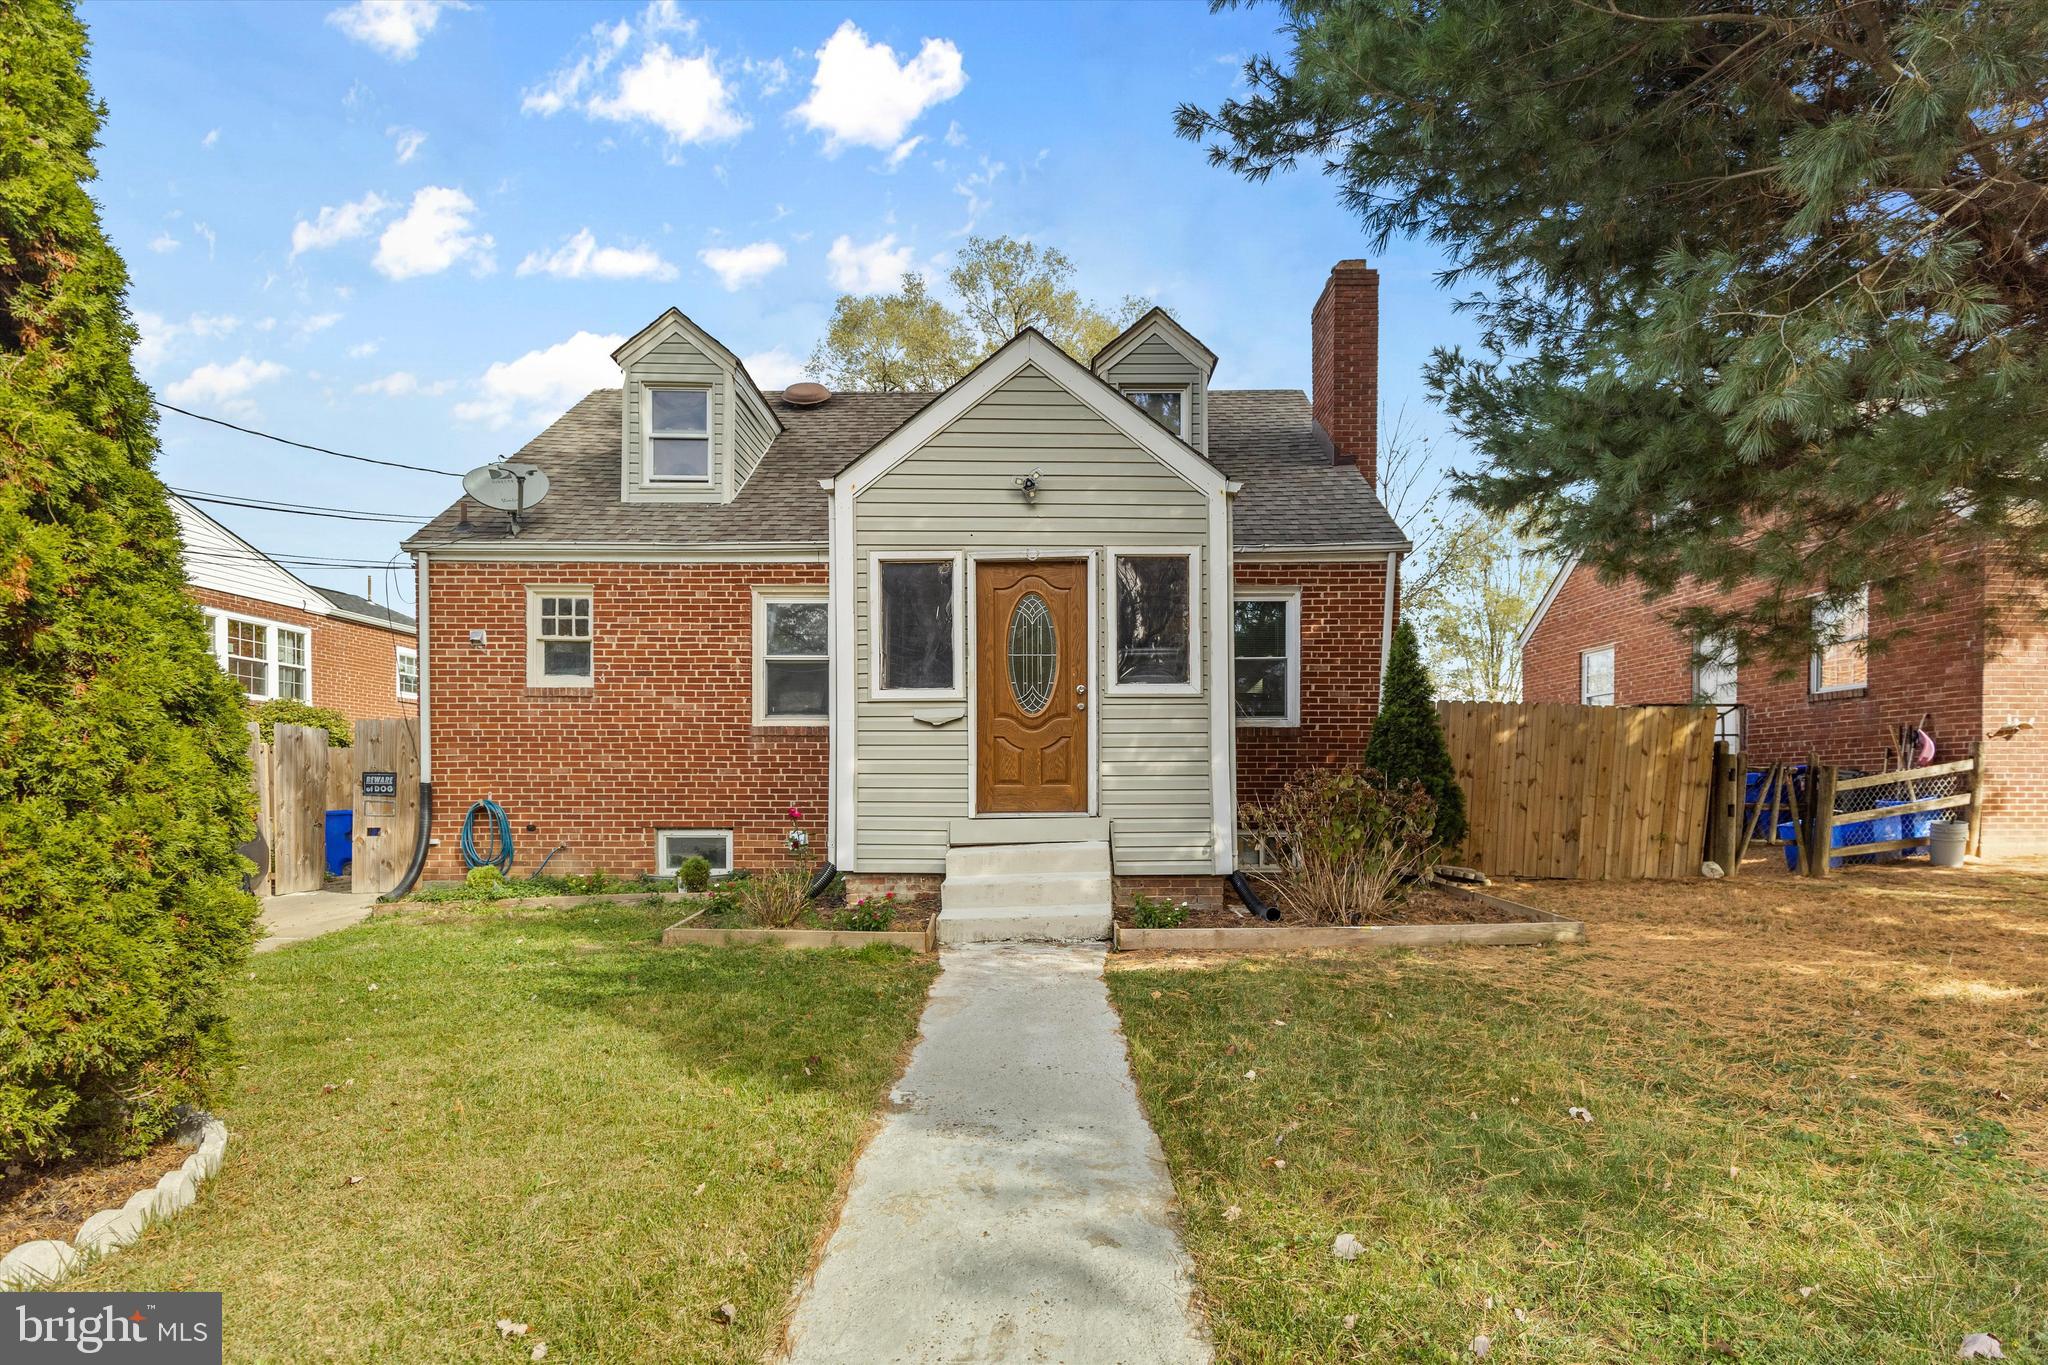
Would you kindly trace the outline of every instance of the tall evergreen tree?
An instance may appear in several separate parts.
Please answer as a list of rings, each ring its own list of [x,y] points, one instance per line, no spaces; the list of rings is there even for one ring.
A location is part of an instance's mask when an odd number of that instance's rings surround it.
[[[1434,692],[1412,624],[1404,618],[1396,629],[1382,685],[1382,703],[1366,748],[1365,763],[1391,782],[1418,781],[1436,802],[1435,840],[1448,851],[1461,845],[1467,829],[1465,802],[1436,709]]]
[[[1735,613],[1695,612],[1686,624],[1741,640],[1745,653],[1799,654],[1812,640],[1811,592],[1848,595],[1867,583],[1894,603],[1910,602],[1940,581],[1941,560],[1971,554],[2038,584],[2048,569],[2048,0],[1294,0],[1281,4],[1291,52],[1248,65],[1249,94],[1210,110],[1182,107],[1179,131],[1209,143],[1213,160],[1255,179],[1303,162],[1324,166],[1375,242],[1420,234],[1441,245],[1482,336],[1479,353],[1438,352],[1427,377],[1457,427],[1490,461],[1462,490],[1487,511],[1524,514],[1558,548],[1661,592],[1689,576],[1724,585],[1760,580],[1764,599]]]
[[[238,887],[244,865],[234,851],[253,825],[244,719],[236,692],[209,655],[198,608],[185,596],[176,524],[152,465],[156,447],[151,399],[130,362],[137,334],[125,311],[126,272],[85,190],[103,111],[85,80],[85,30],[64,0],[13,0],[0,7],[0,1161],[45,1159],[80,1149],[135,1145],[164,1131],[177,1104],[200,1097],[223,1045],[222,984],[249,949],[255,902]]]

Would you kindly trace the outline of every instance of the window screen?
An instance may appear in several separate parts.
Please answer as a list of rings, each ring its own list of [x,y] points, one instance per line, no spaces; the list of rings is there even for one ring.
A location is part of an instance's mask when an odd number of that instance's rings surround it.
[[[1187,684],[1190,680],[1190,559],[1183,555],[1117,557],[1117,680],[1121,683],[1152,684]]]
[[[764,714],[773,717],[823,717],[828,713],[829,651],[829,616],[827,602],[812,600],[770,601],[763,603],[765,634],[763,656]]]
[[[950,690],[956,686],[953,608],[953,564],[949,561],[886,561],[881,564],[881,613],[882,617],[881,686],[888,690]]]
[[[1249,719],[1284,719],[1288,713],[1290,660],[1288,652],[1288,603],[1286,599],[1239,599],[1234,605],[1235,667],[1235,705],[1237,717]]]
[[[704,480],[709,478],[709,393],[705,389],[648,389],[650,420],[650,476],[657,480]]]

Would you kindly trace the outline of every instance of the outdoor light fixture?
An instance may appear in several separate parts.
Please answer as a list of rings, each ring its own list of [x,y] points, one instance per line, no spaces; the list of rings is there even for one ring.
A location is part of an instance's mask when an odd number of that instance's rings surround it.
[[[1013,482],[1022,493],[1027,503],[1033,503],[1043,471],[1035,468],[1027,474],[1017,477]]]

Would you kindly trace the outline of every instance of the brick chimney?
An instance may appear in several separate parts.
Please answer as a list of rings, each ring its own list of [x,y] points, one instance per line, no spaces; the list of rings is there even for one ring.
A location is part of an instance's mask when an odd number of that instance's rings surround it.
[[[1379,323],[1379,275],[1362,260],[1343,260],[1335,264],[1312,313],[1312,414],[1333,448],[1335,464],[1356,466],[1369,484],[1377,482],[1377,378]]]

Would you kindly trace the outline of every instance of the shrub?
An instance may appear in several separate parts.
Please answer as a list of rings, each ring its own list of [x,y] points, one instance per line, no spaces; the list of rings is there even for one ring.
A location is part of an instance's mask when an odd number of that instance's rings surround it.
[[[1288,783],[1270,802],[1242,807],[1239,823],[1271,852],[1279,865],[1267,880],[1276,905],[1294,919],[1313,925],[1355,925],[1371,919],[1387,906],[1404,900],[1410,888],[1428,875],[1437,857],[1431,834],[1437,812],[1429,793],[1415,781],[1390,787],[1374,771],[1321,769],[1308,772]]]
[[[1168,929],[1183,926],[1188,916],[1188,905],[1185,901],[1177,903],[1168,898],[1157,898],[1138,893],[1133,896],[1133,919],[1136,927],[1150,929]]]
[[[131,365],[137,331],[125,312],[126,273],[85,190],[101,115],[85,77],[86,35],[71,6],[53,0],[13,0],[0,14],[0,364],[0,566],[0,1003],[0,1165],[141,1148],[171,1127],[178,1104],[203,1101],[229,1050],[221,990],[248,953],[256,903],[240,886],[249,866],[235,851],[254,829],[244,712],[236,689],[212,658],[201,612],[185,594],[177,524],[152,466],[157,447],[150,396]]]
[[[487,895],[504,881],[503,875],[500,869],[494,865],[482,865],[470,869],[465,876],[465,886],[471,891]]]
[[[800,866],[771,871],[732,882],[728,886],[751,925],[767,928],[786,928],[795,925],[808,911],[808,875]]]
[[[683,890],[691,892],[704,892],[710,884],[711,866],[708,859],[700,855],[692,855],[681,862],[678,874],[678,880]]]
[[[880,897],[867,897],[848,905],[837,914],[836,923],[840,929],[864,932],[879,932],[889,930],[894,920],[894,895],[890,893]]]
[[[296,725],[323,729],[327,734],[330,748],[352,747],[352,724],[344,714],[332,708],[315,706],[290,698],[278,698],[250,706],[264,742],[272,742],[276,724]]]
[[[1396,632],[1388,658],[1381,711],[1375,720],[1364,758],[1367,767],[1381,774],[1390,788],[1408,782],[1419,782],[1434,802],[1433,842],[1449,853],[1463,844],[1467,828],[1465,804],[1436,709],[1434,692],[1412,625],[1404,620]]]

